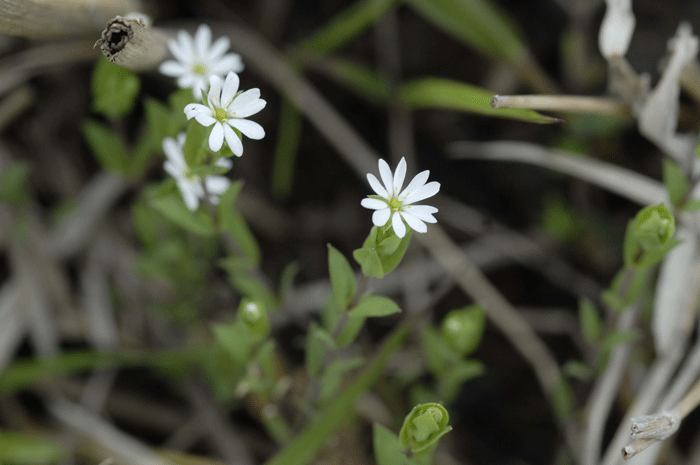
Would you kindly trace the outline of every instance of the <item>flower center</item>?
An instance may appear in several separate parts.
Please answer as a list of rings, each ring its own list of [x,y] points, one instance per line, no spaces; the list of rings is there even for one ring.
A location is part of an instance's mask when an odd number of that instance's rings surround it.
[[[228,118],[229,120],[229,115],[227,111],[222,108],[216,108],[214,114],[214,118],[220,122],[225,122]]]
[[[198,63],[199,64],[195,64],[192,68],[192,72],[195,74],[205,76],[206,74],[206,67],[204,64]]]
[[[402,202],[397,199],[399,198],[395,197],[393,197],[389,200],[388,204],[392,212],[400,211],[402,208]]]

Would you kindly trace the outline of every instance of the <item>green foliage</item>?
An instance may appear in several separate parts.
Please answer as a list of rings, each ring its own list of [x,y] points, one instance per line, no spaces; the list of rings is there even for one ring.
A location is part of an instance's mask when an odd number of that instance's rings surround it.
[[[400,309],[396,303],[391,299],[382,296],[364,295],[359,301],[357,305],[350,310],[349,315],[352,318],[356,318],[379,317],[391,315],[400,312]]]
[[[589,299],[581,299],[579,303],[579,318],[582,329],[582,331],[587,342],[592,343],[598,341],[601,337],[603,328],[603,324],[595,306]]]
[[[252,337],[257,340],[261,340],[268,336],[270,332],[270,323],[267,311],[263,303],[247,298],[242,299],[238,309],[238,314],[241,320],[247,327]]]
[[[287,98],[283,98],[281,104],[277,139],[272,171],[272,191],[275,196],[280,199],[287,198],[290,194],[302,127],[302,119],[299,111]]]
[[[186,230],[204,236],[211,236],[217,233],[211,214],[206,209],[200,208],[193,212],[186,207],[179,192],[172,189],[161,191],[159,194],[148,199],[148,205],[173,223]]]
[[[469,355],[477,348],[481,341],[485,327],[486,321],[486,316],[482,308],[478,305],[474,304],[461,309],[450,312],[443,320],[441,326],[442,335],[445,341],[458,353],[463,356]]]
[[[441,78],[423,78],[404,83],[399,90],[398,100],[413,109],[437,109],[463,111],[493,117],[512,119],[541,124],[559,122],[559,119],[542,115],[532,110],[505,108],[495,109],[491,107],[493,93],[484,89],[462,82]]]
[[[571,387],[568,381],[565,377],[561,377],[555,387],[551,396],[551,400],[554,412],[558,419],[563,420],[569,418],[574,410],[575,402]]]
[[[0,202],[5,202],[12,205],[18,206],[24,204],[28,199],[28,194],[25,186],[29,173],[29,167],[27,163],[21,162],[17,162],[5,167],[0,173]]]
[[[140,81],[136,73],[125,68],[114,64],[105,59],[99,59],[93,71],[91,88],[92,92],[92,103],[93,111],[100,113],[113,120],[124,116],[132,110],[140,90]]]
[[[345,257],[339,251],[328,243],[328,264],[333,297],[337,306],[342,309],[347,309],[354,297],[357,289],[356,284],[355,275],[350,265]]]
[[[643,208],[628,225],[623,246],[623,255],[625,266],[632,268],[647,268],[661,261],[668,252],[681,243],[681,241],[673,237],[675,232],[675,218],[669,209],[663,203]]]
[[[327,54],[341,47],[371,25],[396,3],[396,0],[362,0],[356,2],[336,17],[320,30],[300,43],[299,47],[320,55]]]
[[[406,234],[403,238],[398,238],[395,234],[392,227],[385,231],[381,228],[374,226],[365,240],[362,248],[354,251],[353,256],[357,263],[360,264],[363,274],[368,277],[371,276],[380,278],[394,269],[401,261],[410,243],[410,239],[412,235],[412,230],[408,228]]]
[[[669,159],[664,159],[663,166],[663,178],[664,184],[668,192],[670,200],[672,205],[678,208],[682,207],[690,188],[690,182],[676,162]]]
[[[120,137],[114,131],[103,124],[93,121],[86,121],[81,128],[84,137],[91,151],[104,169],[125,175],[127,174],[130,158],[126,148]]]
[[[186,138],[182,150],[185,161],[190,168],[193,168],[201,165],[206,160],[208,153],[208,144],[206,143],[211,129],[203,126],[194,119],[191,119],[187,127]]]
[[[347,359],[340,359],[330,362],[327,367],[321,378],[320,402],[323,404],[327,402],[337,395],[343,376],[348,372],[361,366],[363,362],[363,357],[354,357]]]
[[[373,444],[375,460],[378,465],[407,465],[411,463],[403,452],[403,448],[397,436],[389,430],[377,423],[373,423]]]
[[[574,360],[569,360],[563,365],[562,370],[566,375],[572,378],[577,379],[584,381],[589,381],[593,375],[593,370],[589,366],[582,362]]]
[[[369,67],[348,59],[340,58],[326,58],[322,65],[324,70],[341,84],[365,99],[370,103],[381,104],[385,103],[389,100],[390,94],[390,85],[388,81],[373,69]]]
[[[515,29],[493,2],[486,0],[407,0],[408,4],[441,29],[467,44],[472,46],[488,57],[516,63],[527,59],[528,54]]]
[[[405,418],[403,425],[399,433],[399,441],[404,448],[410,448],[413,453],[420,457],[432,453],[440,438],[451,431],[452,427],[448,425],[449,419],[449,415],[446,409],[442,405],[435,403],[427,403],[415,406]]]
[[[0,430],[0,464],[13,465],[40,465],[57,463],[64,458],[65,452],[61,446],[50,440],[33,434],[4,430]]]
[[[307,373],[311,376],[318,376],[321,372],[327,348],[328,349],[336,349],[336,344],[331,334],[319,326],[313,321],[309,328],[306,338],[306,345],[305,349]]]
[[[560,197],[549,197],[545,204],[542,223],[544,228],[550,235],[559,240],[568,240],[573,238],[580,230],[579,222],[576,214]]]

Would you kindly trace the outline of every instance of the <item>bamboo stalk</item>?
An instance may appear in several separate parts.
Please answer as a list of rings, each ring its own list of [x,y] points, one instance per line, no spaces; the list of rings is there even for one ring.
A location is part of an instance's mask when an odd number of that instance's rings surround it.
[[[148,27],[141,21],[137,19],[127,19],[117,16],[109,21],[99,40],[95,44],[110,61],[121,66],[134,70],[141,71],[153,69],[158,66],[168,54],[167,45],[168,35],[160,29]]]
[[[0,0],[0,33],[16,36],[32,38],[47,38],[65,36],[76,36],[99,32],[107,21],[117,15],[143,10],[142,0]]]

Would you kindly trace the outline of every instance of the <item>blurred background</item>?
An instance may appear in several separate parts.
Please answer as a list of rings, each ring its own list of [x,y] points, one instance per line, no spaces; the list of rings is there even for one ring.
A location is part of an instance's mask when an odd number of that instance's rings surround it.
[[[263,423],[264,404],[202,359],[201,347],[211,340],[211,325],[233,318],[242,292],[216,264],[224,250],[217,240],[175,231],[144,202],[144,192],[166,178],[157,146],[141,176],[125,177],[101,163],[85,136],[87,120],[109,125],[131,149],[147,129],[146,99],[164,102],[176,88],[173,80],[154,71],[142,71],[134,110],[113,121],[93,109],[91,87],[95,65],[104,58],[92,46],[101,30],[74,37],[29,38],[0,36],[0,463],[96,463],[113,456],[117,463],[147,463],[155,447],[177,463],[263,463],[283,446]],[[593,357],[578,324],[579,299],[597,300],[621,265],[623,231],[640,206],[568,175],[521,163],[455,158],[454,142],[519,141],[581,154],[661,180],[662,154],[640,135],[632,118],[552,113],[564,123],[540,124],[471,111],[424,96],[408,86],[433,77],[479,87],[489,94],[539,94],[606,95],[607,66],[598,49],[598,30],[606,7],[603,1],[565,0],[444,1],[446,10],[437,11],[426,1],[332,0],[178,1],[144,1],[156,27],[193,30],[201,23],[211,24],[215,38],[239,26],[276,53],[282,63],[313,87],[334,112],[393,167],[406,156],[410,176],[427,169],[442,184],[436,217],[443,228],[545,341],[560,365]],[[315,410],[304,405],[304,336],[324,304],[328,292],[327,245],[331,244],[350,258],[371,227],[371,215],[359,203],[371,190],[317,123],[295,110],[264,61],[249,57],[232,36],[231,51],[243,55],[242,88],[259,88],[268,106],[253,118],[267,130],[263,141],[245,141],[245,156],[235,159],[231,177],[245,183],[236,205],[260,248],[259,278],[274,288],[296,270],[291,288],[272,318],[282,390],[277,403],[294,436]],[[484,364],[484,373],[465,382],[446,404],[455,430],[445,437],[436,464],[574,464],[563,430],[530,367],[497,328],[488,323],[480,346],[471,356]],[[413,377],[403,372],[420,349],[418,334],[403,345],[372,392],[355,405],[361,420],[342,427],[314,463],[373,464],[370,422],[383,420],[390,425],[411,409],[416,385],[433,386],[433,376],[420,366]],[[437,325],[449,310],[473,303],[415,240],[396,276],[372,283],[377,292],[395,297],[406,315],[430,307],[430,322]],[[635,70],[659,79],[659,64],[680,21],[698,26],[698,2],[638,0],[632,4],[637,23],[627,58]],[[355,350],[371,352],[404,316],[369,321]],[[674,457],[688,461],[697,446],[698,416],[693,414],[683,423]],[[585,403],[595,377],[570,378],[574,421]],[[624,382],[612,408],[604,443],[610,440],[631,398]],[[637,356],[641,365],[653,357],[653,346],[642,344]],[[696,107],[683,119],[683,129],[698,127]],[[351,28],[333,30],[333,25],[359,11]],[[648,336],[649,312],[642,317],[640,340]],[[133,457],[120,457],[115,450],[133,450]]]

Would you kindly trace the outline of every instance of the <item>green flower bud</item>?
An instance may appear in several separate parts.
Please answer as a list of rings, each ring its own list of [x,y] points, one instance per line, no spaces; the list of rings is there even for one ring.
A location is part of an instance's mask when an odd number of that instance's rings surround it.
[[[268,335],[270,331],[270,324],[265,306],[261,303],[250,299],[243,298],[239,306],[238,315],[241,320],[250,330],[253,336],[261,339]]]
[[[662,259],[664,255],[679,243],[673,236],[675,232],[675,220],[670,210],[663,203],[646,207],[640,211],[628,226],[624,244],[624,258],[626,266],[635,268],[653,265]]]
[[[485,328],[486,318],[482,309],[477,305],[472,305],[461,309],[455,310],[447,314],[442,322],[441,329],[443,337],[454,350],[463,356],[473,352],[478,346],[480,342]]]
[[[402,446],[410,449],[414,454],[429,453],[436,445],[440,437],[449,432],[452,428],[447,424],[449,420],[449,415],[446,409],[442,405],[435,403],[428,403],[415,406],[405,419],[399,434],[399,438]]]

